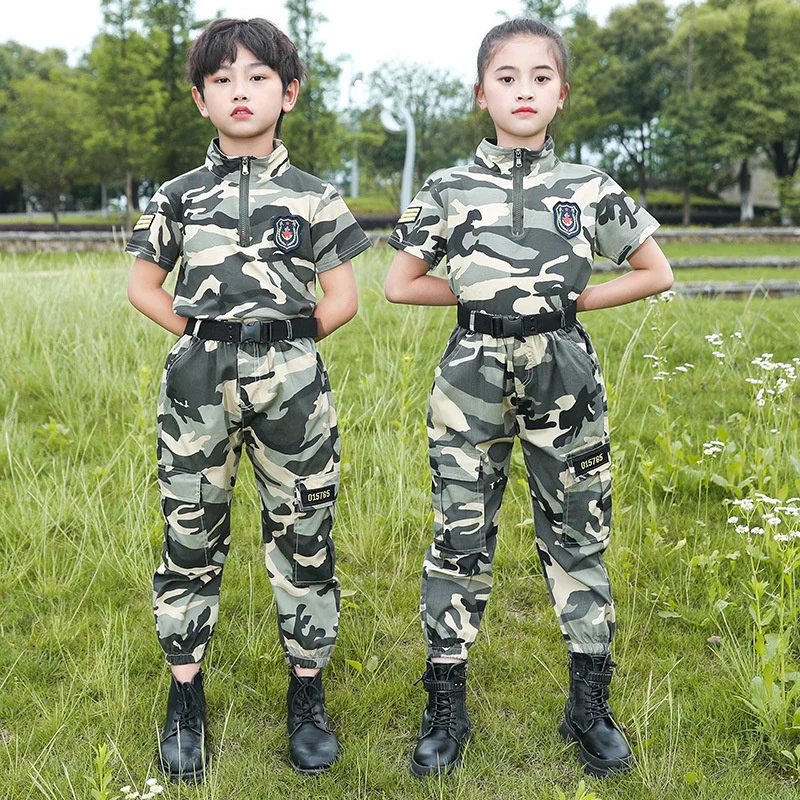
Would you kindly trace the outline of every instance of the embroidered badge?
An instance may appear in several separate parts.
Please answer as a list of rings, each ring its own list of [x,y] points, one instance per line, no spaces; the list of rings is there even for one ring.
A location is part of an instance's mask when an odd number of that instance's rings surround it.
[[[294,216],[278,217],[274,225],[274,241],[276,246],[283,252],[289,252],[295,250],[300,244],[300,238],[301,222],[299,218]]]
[[[601,467],[609,465],[611,461],[610,456],[610,447],[608,443],[605,443],[592,448],[585,452],[568,457],[568,462],[573,474],[576,479],[587,475]]]
[[[323,488],[308,490],[310,489],[300,488],[300,503],[302,508],[312,507],[324,504],[335,500],[335,486],[331,485]]]
[[[411,223],[417,220],[421,212],[421,206],[409,206],[397,221],[397,224]]]
[[[142,214],[134,226],[132,231],[139,231],[149,229],[154,219],[155,215],[153,214]]]
[[[578,235],[581,230],[580,210],[577,204],[562,201],[555,204],[554,209],[554,217],[556,229],[566,238],[570,239]]]

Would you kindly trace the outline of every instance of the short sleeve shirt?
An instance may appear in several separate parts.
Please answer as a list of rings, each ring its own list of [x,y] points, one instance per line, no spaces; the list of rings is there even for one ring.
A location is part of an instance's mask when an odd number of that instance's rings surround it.
[[[540,151],[499,147],[487,139],[480,144],[473,163],[440,171],[431,175],[399,220],[389,239],[390,245],[426,261],[432,269],[445,257],[450,287],[461,303],[471,309],[499,315],[529,315],[562,308],[581,294],[591,275],[596,254],[620,263],[658,229],[658,222],[607,175],[591,167],[561,162],[555,155],[550,137]]]
[[[316,302],[315,275],[338,266],[367,249],[370,243],[334,187],[290,165],[286,147],[278,140],[272,154],[264,158],[246,157],[230,158],[221,153],[215,140],[209,148],[205,165],[162,185],[136,224],[125,250],[170,271],[179,264],[172,310],[180,316],[216,320],[279,320],[312,315]]]

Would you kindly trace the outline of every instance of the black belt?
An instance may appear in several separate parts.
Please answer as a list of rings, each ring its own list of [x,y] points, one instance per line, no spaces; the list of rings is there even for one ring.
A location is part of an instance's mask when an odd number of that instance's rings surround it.
[[[317,320],[312,317],[302,317],[287,320],[263,321],[224,322],[210,320],[188,319],[185,333],[205,339],[236,343],[251,342],[267,343],[271,342],[304,338],[315,338],[318,334]]]
[[[571,302],[562,310],[526,316],[507,316],[493,315],[471,310],[458,303],[458,313],[457,320],[460,327],[479,333],[488,334],[498,338],[512,336],[525,336],[558,330],[573,325],[576,321],[576,302]]]

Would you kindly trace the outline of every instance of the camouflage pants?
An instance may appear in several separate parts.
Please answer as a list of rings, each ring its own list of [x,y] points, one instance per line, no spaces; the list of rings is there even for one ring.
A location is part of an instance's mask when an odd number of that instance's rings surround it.
[[[424,559],[420,615],[430,657],[444,656],[464,659],[477,634],[492,585],[492,560],[496,546],[497,522],[515,436],[520,438],[531,491],[537,548],[557,618],[569,650],[594,654],[607,653],[614,630],[614,610],[603,553],[608,543],[611,508],[610,462],[606,396],[599,364],[587,335],[579,323],[567,329],[520,338],[496,338],[456,328],[437,369],[430,400],[428,423],[434,514],[434,540]]]
[[[240,344],[203,340],[185,334],[177,341],[167,358],[158,407],[158,473],[165,523],[163,559],[154,576],[154,607],[159,639],[170,665],[201,661],[217,620],[221,577],[230,542],[230,504],[243,443],[254,467],[262,512],[262,528],[268,573],[276,600],[279,634],[288,663],[308,667],[325,666],[337,639],[340,585],[334,575],[334,552],[331,530],[339,477],[339,442],[328,377],[311,338],[265,344],[249,342]]]

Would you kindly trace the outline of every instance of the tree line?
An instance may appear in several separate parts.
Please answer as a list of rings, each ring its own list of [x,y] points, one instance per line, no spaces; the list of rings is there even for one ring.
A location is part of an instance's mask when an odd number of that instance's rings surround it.
[[[534,15],[556,23],[564,33],[572,56],[570,104],[553,131],[559,153],[569,160],[597,162],[647,203],[648,188],[668,187],[684,193],[684,221],[689,222],[692,196],[713,196],[724,186],[738,181],[742,196],[741,219],[752,218],[751,168],[758,157],[773,173],[785,222],[800,212],[800,195],[795,188],[800,151],[800,8],[799,0],[707,0],[687,3],[674,12],[661,0],[637,0],[634,4],[612,9],[605,24],[587,14],[585,0],[567,8],[560,0],[527,0],[513,12]],[[148,196],[157,184],[200,164],[213,131],[193,106],[184,72],[186,50],[208,20],[196,19],[193,0],[102,0],[103,23],[88,52],[72,67],[61,49],[38,51],[11,41],[0,45],[0,212],[36,207],[51,211],[57,221],[62,207],[106,208],[108,196],[126,195],[128,209],[137,209],[139,195]],[[287,0],[289,31],[311,73],[295,110],[286,118],[283,131],[293,162],[302,169],[343,182],[347,163],[358,153],[363,194],[397,201],[405,137],[385,131],[379,120],[381,105],[387,100],[407,105],[417,129],[417,184],[432,171],[469,158],[481,136],[492,134],[491,121],[474,107],[472,84],[427,64],[386,63],[364,78],[370,93],[365,109],[336,112],[340,67],[325,57],[321,34],[325,22],[310,0]]]

